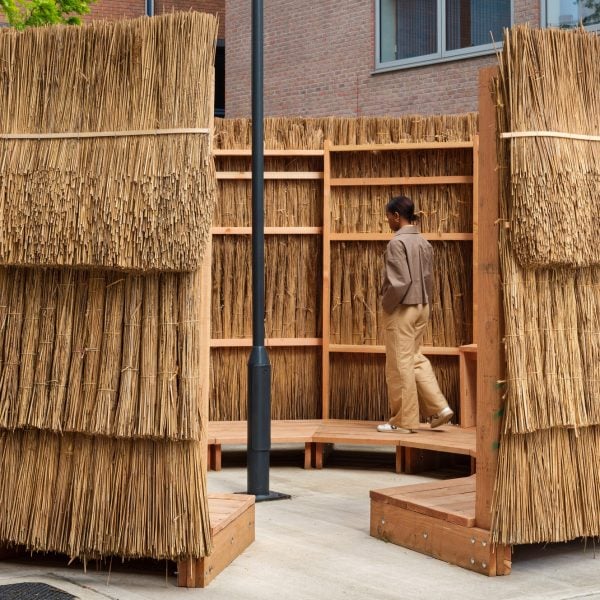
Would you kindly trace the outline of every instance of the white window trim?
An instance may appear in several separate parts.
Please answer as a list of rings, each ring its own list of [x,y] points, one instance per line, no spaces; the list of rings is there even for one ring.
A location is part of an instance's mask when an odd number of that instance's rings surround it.
[[[476,46],[471,48],[464,48],[442,52],[446,42],[446,23],[445,0],[438,0],[437,37],[438,52],[431,54],[393,61],[381,62],[380,57],[380,0],[374,0],[375,4],[375,73],[385,72],[441,63],[493,54],[502,48],[502,39],[489,44]],[[511,26],[513,22],[514,8],[514,0],[511,0]],[[541,4],[545,11],[545,0],[541,0]]]
[[[541,27],[548,28],[549,26],[547,22],[547,0],[540,0],[541,12],[540,19]],[[588,31],[600,33],[600,24],[594,24],[596,25],[585,26],[584,29]]]

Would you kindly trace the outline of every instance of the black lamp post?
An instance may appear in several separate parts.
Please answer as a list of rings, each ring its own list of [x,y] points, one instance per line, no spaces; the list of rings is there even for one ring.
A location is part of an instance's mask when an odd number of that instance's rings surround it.
[[[265,343],[264,315],[265,311],[264,268],[264,140],[263,121],[264,115],[263,98],[264,78],[263,55],[263,0],[252,0],[252,291],[253,345],[248,364],[248,420],[247,475],[248,493],[256,496],[256,501],[272,500],[290,497],[269,490],[269,475],[271,432],[270,397],[271,367]]]

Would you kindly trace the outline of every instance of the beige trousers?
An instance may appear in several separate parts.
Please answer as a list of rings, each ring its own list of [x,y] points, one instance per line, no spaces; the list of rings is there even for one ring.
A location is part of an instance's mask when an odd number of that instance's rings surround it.
[[[448,405],[446,400],[439,387],[430,362],[420,351],[429,316],[429,305],[399,305],[391,315],[383,311],[383,319],[386,353],[386,378],[391,415],[390,424],[408,429],[416,429],[419,425],[419,408],[422,415],[427,418],[436,414]]]

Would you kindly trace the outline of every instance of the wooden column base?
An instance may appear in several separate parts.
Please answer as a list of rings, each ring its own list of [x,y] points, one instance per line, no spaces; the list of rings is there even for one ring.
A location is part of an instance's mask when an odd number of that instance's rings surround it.
[[[205,587],[255,540],[255,511],[254,496],[231,494],[210,494],[209,499],[209,509],[211,509],[211,527],[213,542],[213,550],[211,554],[202,558],[178,561],[178,586],[191,588],[198,587]]]

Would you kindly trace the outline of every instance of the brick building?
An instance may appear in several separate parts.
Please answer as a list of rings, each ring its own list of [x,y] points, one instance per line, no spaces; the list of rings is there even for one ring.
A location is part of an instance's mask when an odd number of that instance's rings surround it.
[[[600,22],[600,1],[578,0],[347,0],[342,3],[331,0],[269,0],[265,5],[265,114],[314,116],[335,115],[385,115],[455,113],[477,110],[477,78],[479,69],[496,63],[491,31],[495,40],[501,40],[503,26],[526,22],[534,26],[573,26],[582,21],[593,28]],[[250,112],[251,1],[226,0],[227,35],[226,60],[227,117],[248,116]]]

